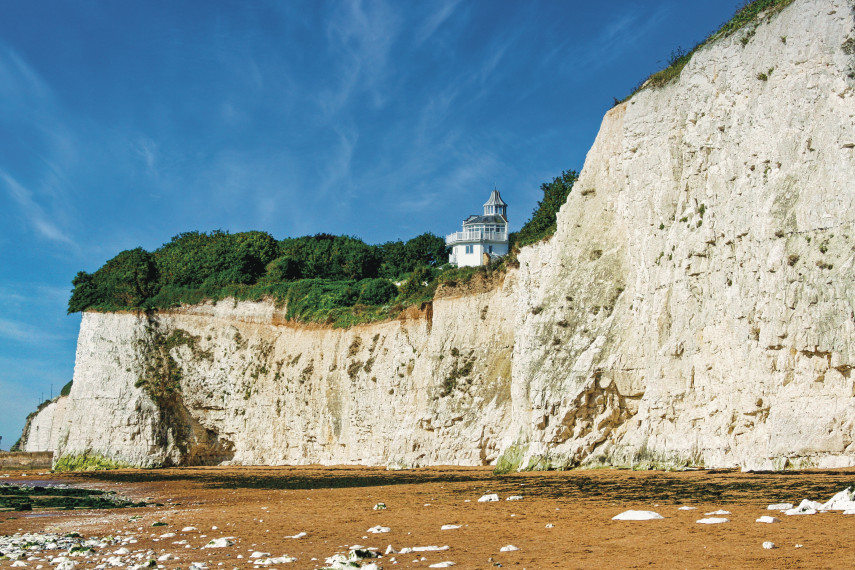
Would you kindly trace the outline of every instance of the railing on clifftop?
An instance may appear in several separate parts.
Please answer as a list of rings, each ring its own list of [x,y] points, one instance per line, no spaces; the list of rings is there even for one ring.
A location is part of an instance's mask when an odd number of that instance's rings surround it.
[[[452,245],[456,243],[467,242],[484,242],[488,241],[503,242],[508,241],[508,232],[480,231],[459,231],[446,235],[446,245]]]

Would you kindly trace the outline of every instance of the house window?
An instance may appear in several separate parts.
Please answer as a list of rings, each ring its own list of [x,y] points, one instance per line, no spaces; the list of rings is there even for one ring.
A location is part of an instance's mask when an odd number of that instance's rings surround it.
[[[489,253],[493,253],[493,246],[491,245],[489,246],[488,247],[488,251]]]
[[[474,246],[472,245],[466,245],[465,248],[465,253],[468,254],[472,254]]]

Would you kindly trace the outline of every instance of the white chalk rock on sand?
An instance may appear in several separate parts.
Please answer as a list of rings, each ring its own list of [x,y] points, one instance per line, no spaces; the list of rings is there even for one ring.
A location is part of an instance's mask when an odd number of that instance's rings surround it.
[[[223,548],[232,546],[234,544],[233,537],[223,537],[212,540],[201,548]]]
[[[452,530],[457,529],[461,527],[461,525],[446,524],[441,526],[441,530]]]
[[[367,532],[376,534],[381,533],[386,533],[390,532],[391,528],[378,525],[368,529]]]
[[[710,516],[727,515],[732,514],[728,511],[724,510],[718,510],[714,511],[705,513],[705,516]]]
[[[308,535],[306,532],[301,532],[294,535],[289,536],[285,536],[284,538],[295,539],[299,539],[304,537]]]
[[[500,548],[500,551],[503,552],[518,551],[519,549],[520,548],[514,545],[507,545],[505,546]]]
[[[685,511],[692,510],[696,510],[696,507],[686,506],[682,506],[677,509],[679,510]]]
[[[263,559],[256,560],[254,563],[257,566],[267,566],[275,564],[281,564],[294,562],[297,560],[295,557],[291,557],[287,555],[285,555],[278,557],[270,557]]]
[[[785,511],[785,515],[811,515],[815,514],[821,509],[823,505],[815,501],[811,501],[806,499],[799,504],[799,506]]]
[[[754,522],[761,523],[776,523],[780,522],[780,519],[770,516],[762,516],[755,520],[757,521]]]
[[[721,517],[712,517],[708,518],[701,519],[696,521],[696,523],[701,524],[720,524],[729,522],[729,519]]]
[[[486,494],[479,498],[477,502],[496,502],[500,500],[498,495],[496,494]]]
[[[613,517],[612,520],[631,521],[635,521],[652,520],[663,519],[664,517],[657,513],[652,511],[632,510],[628,510]]]
[[[181,532],[191,532],[199,530],[196,527],[192,526],[188,526],[181,529]]]
[[[506,501],[518,501],[523,499],[523,497],[519,495],[514,495],[506,498]]]
[[[325,563],[330,566],[334,568],[346,568],[349,563],[348,557],[342,554],[336,554],[332,556],[325,559]],[[354,565],[349,565],[352,567]]]
[[[766,541],[762,543],[762,547],[765,549],[772,549],[776,548],[775,544],[773,542],[769,541]]]
[[[250,554],[250,558],[256,558],[269,557],[271,553],[267,552],[265,552],[255,551]]]
[[[455,566],[455,563],[451,561],[444,561],[438,563],[432,564],[428,567],[431,568],[445,568],[453,566]]]
[[[450,548],[448,545],[441,546],[430,545],[432,546],[426,546],[406,547],[402,548],[399,552],[401,554],[407,554],[415,552],[427,552],[444,551]]]
[[[836,494],[828,501],[822,505],[819,510],[839,510],[843,511],[855,509],[855,503],[853,495],[850,490],[852,488],[846,488],[846,489]]]
[[[785,511],[793,508],[793,503],[779,503],[775,504],[768,505],[767,510],[772,510]]]

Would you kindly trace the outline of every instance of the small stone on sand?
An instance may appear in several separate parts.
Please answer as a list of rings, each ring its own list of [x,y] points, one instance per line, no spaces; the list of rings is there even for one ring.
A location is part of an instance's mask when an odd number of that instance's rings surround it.
[[[520,548],[514,545],[507,545],[505,546],[500,548],[500,552],[518,551],[519,549]]]
[[[628,510],[613,517],[612,520],[629,521],[639,521],[663,519],[664,517],[653,511],[632,510]]]
[[[708,518],[701,519],[696,521],[696,523],[701,524],[720,524],[729,522],[729,519],[720,517],[712,517]]]

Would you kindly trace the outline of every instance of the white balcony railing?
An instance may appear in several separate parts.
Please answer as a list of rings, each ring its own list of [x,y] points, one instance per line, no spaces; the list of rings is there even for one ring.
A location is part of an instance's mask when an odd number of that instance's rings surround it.
[[[489,241],[504,242],[508,241],[508,236],[507,232],[482,231],[459,231],[446,235],[446,245],[452,245],[456,243],[467,242],[484,242]]]

